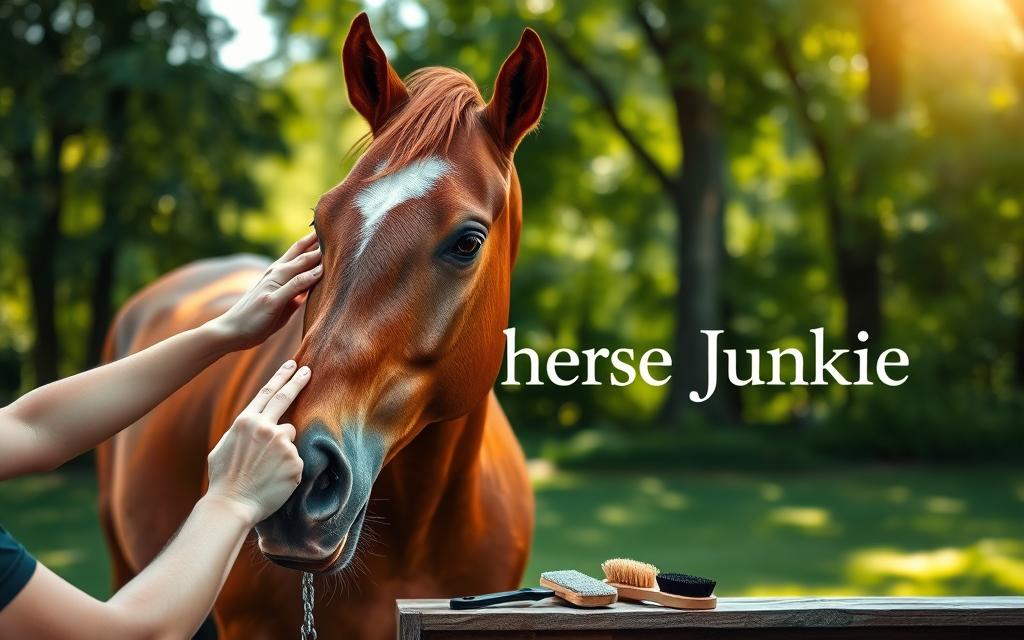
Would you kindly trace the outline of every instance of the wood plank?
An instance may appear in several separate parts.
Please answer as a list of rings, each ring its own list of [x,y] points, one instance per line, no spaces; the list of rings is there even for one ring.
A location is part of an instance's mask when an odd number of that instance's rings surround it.
[[[404,610],[400,607],[396,607],[396,611],[398,634],[398,640],[420,640],[422,633],[421,616],[418,610]]]
[[[1021,640],[1022,632],[1020,627],[908,627],[784,628],[780,627],[760,629],[716,629],[698,628],[647,630],[535,631],[456,631],[452,630],[424,631],[421,640]]]
[[[417,624],[422,631],[511,631],[669,629],[755,629],[936,627],[1024,627],[1024,597],[1004,596],[999,597],[931,598],[720,598],[717,609],[709,611],[681,611],[650,605],[619,603],[607,608],[586,610],[557,605],[547,601],[519,606],[515,605],[470,611],[451,611],[446,600],[398,600],[399,616],[418,614]]]

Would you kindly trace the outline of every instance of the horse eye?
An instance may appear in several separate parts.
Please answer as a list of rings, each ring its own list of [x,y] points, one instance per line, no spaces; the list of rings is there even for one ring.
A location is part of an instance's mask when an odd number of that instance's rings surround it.
[[[471,231],[459,237],[452,246],[451,251],[456,257],[464,260],[472,258],[479,250],[482,246],[484,241],[484,237],[479,231]]]

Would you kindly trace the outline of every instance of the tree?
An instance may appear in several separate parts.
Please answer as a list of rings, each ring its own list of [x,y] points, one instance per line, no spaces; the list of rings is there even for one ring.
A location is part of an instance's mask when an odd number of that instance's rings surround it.
[[[597,393],[592,387],[499,389],[514,423],[571,433],[581,428],[675,422],[689,410],[767,423],[878,425],[850,433],[903,452],[918,445],[912,434],[942,432],[942,447],[964,444],[956,421],[978,409],[979,397],[1004,403],[984,414],[1001,425],[1012,403],[1013,337],[1018,331],[1020,230],[1018,125],[1009,115],[1016,94],[1002,85],[1003,62],[982,33],[965,34],[978,12],[955,2],[931,2],[927,8],[883,0],[828,3],[585,2],[581,0],[477,3],[425,0],[417,3],[383,3],[370,9],[371,23],[400,74],[434,63],[462,69],[477,81],[486,99],[494,73],[525,25],[540,30],[549,53],[551,83],[541,128],[516,151],[525,204],[524,235],[513,281],[511,319],[519,340],[544,354],[558,347],[668,347],[677,363],[674,394],[640,385]],[[686,392],[703,382],[702,349],[678,343],[698,335],[704,321],[726,329],[730,348],[805,348],[808,328],[820,326],[859,349],[858,331],[867,330],[876,345],[906,347],[915,365],[910,383],[897,393],[857,387],[856,402],[849,402],[848,388],[718,387],[734,392],[724,408],[687,403]],[[357,2],[293,3],[272,1],[284,33],[312,47],[313,59],[290,68],[329,87],[322,95],[343,95],[336,54]],[[346,142],[363,131],[343,106],[335,105],[307,129],[330,143],[321,158],[343,157]],[[908,424],[904,445],[885,430]],[[325,186],[340,173],[330,166],[322,176]],[[978,19],[971,29],[999,29]],[[941,35],[959,44],[943,48]]]
[[[8,171],[2,215],[6,226],[16,234],[31,292],[34,335],[32,362],[37,385],[57,378],[60,363],[94,365],[119,294],[145,283],[139,267],[169,267],[214,251],[251,246],[241,240],[237,228],[224,228],[222,214],[234,211],[237,216],[261,203],[251,172],[251,161],[260,154],[285,152],[279,132],[279,113],[288,106],[280,96],[216,65],[216,49],[230,34],[225,24],[193,1],[173,3],[48,2],[9,4],[0,9],[0,31],[4,39],[3,84],[10,98],[0,130]],[[71,327],[74,346],[84,337],[87,347],[76,359],[64,346],[56,312],[57,303],[86,305],[90,318],[89,328]],[[133,265],[121,264],[129,250]]]
[[[1016,386],[1020,389],[1024,389],[1024,304],[1022,304],[1016,324],[1014,351],[1014,365]],[[1008,5],[1015,17],[1020,27],[1024,29],[1024,0],[1009,0]],[[1018,55],[1014,63],[1015,71],[1014,76],[1020,91],[1024,91],[1024,55]],[[1024,261],[1021,261],[1018,276],[1019,286],[1022,293],[1020,298],[1024,299]],[[1024,239],[1022,239],[1020,250],[1024,251]]]
[[[844,300],[844,326],[846,347],[854,350],[864,344],[857,337],[860,331],[867,331],[870,341],[879,339],[882,331],[882,283],[879,263],[883,239],[873,201],[886,186],[878,180],[885,177],[894,149],[889,127],[899,110],[902,88],[900,7],[889,0],[864,0],[859,3],[864,45],[870,79],[864,98],[869,116],[868,122],[831,131],[819,124],[813,112],[815,98],[799,68],[789,43],[796,40],[792,34],[784,36],[776,26],[773,32],[773,49],[778,63],[790,83],[797,113],[820,165],[821,173],[821,192],[833,254],[835,276]],[[851,144],[857,152],[845,158],[834,150],[840,144]],[[844,180],[844,172],[853,176]],[[770,20],[777,25],[782,20]]]
[[[623,137],[641,165],[655,178],[676,217],[675,241],[674,352],[673,384],[663,406],[662,419],[673,424],[688,413],[697,413],[709,421],[721,420],[730,414],[720,395],[698,405],[689,403],[689,391],[704,388],[708,362],[702,330],[723,327],[723,309],[728,307],[722,293],[723,249],[723,216],[727,195],[726,164],[729,127],[750,122],[749,104],[765,96],[746,55],[752,41],[745,16],[738,7],[711,7],[703,2],[635,2],[629,3],[630,14],[658,63],[659,77],[672,108],[674,128],[682,158],[677,168],[667,168],[646,147],[646,142],[621,119],[617,102],[609,85],[556,29],[547,31],[548,38],[569,65],[589,87],[616,131]],[[749,82],[749,92],[730,108],[723,108],[721,97],[730,91],[724,88],[716,98],[712,85],[726,86]]]

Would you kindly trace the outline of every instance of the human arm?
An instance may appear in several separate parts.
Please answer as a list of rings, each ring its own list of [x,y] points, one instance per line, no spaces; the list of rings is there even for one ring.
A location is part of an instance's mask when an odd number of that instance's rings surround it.
[[[208,614],[250,528],[282,505],[300,481],[302,464],[294,445],[295,429],[290,425],[277,425],[277,421],[311,377],[308,368],[295,369],[295,362],[286,363],[240,416],[209,455],[209,489],[167,547],[145,569],[106,602],[99,601],[75,588],[41,564],[25,587],[0,614],[0,637],[153,639],[191,637]]]
[[[282,326],[301,304],[307,291],[321,276],[320,253],[314,234],[309,234],[294,244],[230,310],[205,324],[170,337],[146,349],[108,364],[50,384],[26,394],[10,405],[0,409],[0,451],[0,480],[35,471],[51,469],[95,446],[134,422],[226,353],[258,344]]]

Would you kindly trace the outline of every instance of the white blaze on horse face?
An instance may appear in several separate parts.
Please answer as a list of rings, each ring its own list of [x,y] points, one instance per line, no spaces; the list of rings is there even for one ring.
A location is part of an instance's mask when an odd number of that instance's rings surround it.
[[[450,170],[450,164],[434,155],[421,160],[416,161],[366,186],[356,197],[356,203],[363,215],[363,224],[360,235],[360,243],[356,253],[356,258],[365,250],[378,226],[389,211],[406,201],[426,195],[437,182],[442,177]]]

